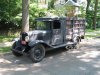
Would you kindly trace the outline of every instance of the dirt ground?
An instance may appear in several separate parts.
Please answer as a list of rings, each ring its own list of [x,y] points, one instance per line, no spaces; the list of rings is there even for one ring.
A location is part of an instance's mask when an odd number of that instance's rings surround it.
[[[92,39],[88,39],[82,40],[82,42],[80,44],[80,48],[78,49],[74,49],[66,51],[64,48],[57,49],[46,53],[46,57],[41,62],[37,63],[33,63],[29,58],[29,57],[24,56],[19,58],[16,57],[11,54],[12,53],[8,54],[0,55],[0,75],[100,75],[100,38],[96,38]]]

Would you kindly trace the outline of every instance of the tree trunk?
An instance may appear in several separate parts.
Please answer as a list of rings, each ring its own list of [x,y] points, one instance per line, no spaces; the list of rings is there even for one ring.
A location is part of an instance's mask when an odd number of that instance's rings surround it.
[[[94,12],[93,25],[93,30],[97,29],[96,28],[96,25],[97,13],[98,1],[99,0],[95,0],[95,3]]]
[[[87,0],[87,5],[86,12],[87,14],[91,1],[92,0]]]
[[[31,0],[22,0],[22,32],[26,32],[29,31],[29,1]]]

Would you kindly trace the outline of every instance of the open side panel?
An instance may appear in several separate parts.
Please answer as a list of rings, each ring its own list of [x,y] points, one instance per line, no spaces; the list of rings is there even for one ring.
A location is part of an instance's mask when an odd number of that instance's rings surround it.
[[[73,37],[73,20],[71,18],[67,18],[66,21],[66,40],[71,40]]]
[[[66,21],[66,39],[68,40],[72,40],[73,38],[79,36],[77,37],[81,37],[85,35],[85,19],[81,18],[67,18]]]
[[[73,20],[73,35],[79,35],[77,36],[81,37],[85,35],[85,19],[81,18],[76,18],[74,19]]]

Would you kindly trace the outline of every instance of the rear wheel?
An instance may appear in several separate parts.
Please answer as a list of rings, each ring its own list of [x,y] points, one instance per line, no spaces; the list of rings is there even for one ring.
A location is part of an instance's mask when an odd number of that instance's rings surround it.
[[[81,35],[81,39],[85,39],[84,35]]]
[[[13,55],[17,57],[19,57],[23,55],[17,52],[12,50]],[[16,47],[16,42],[12,45],[12,49],[15,49]]]
[[[73,40],[73,42],[76,44],[74,45],[73,46],[74,49],[78,49],[79,48],[79,44],[81,40],[79,37],[75,37]]]
[[[39,62],[44,58],[45,54],[45,49],[43,45],[39,44],[35,45],[30,51],[30,56],[32,60],[32,61],[36,63],[37,62]]]

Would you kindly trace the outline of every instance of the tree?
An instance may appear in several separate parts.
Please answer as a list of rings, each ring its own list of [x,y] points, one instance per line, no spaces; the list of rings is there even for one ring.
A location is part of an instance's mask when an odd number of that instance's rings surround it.
[[[54,9],[54,3],[58,0],[50,0],[49,4],[48,9]]]
[[[15,30],[15,29],[17,29],[22,26],[20,25],[21,23],[20,22],[21,22],[22,15],[21,15],[22,14],[22,7],[21,6],[22,5],[22,1],[21,0],[0,0],[0,30],[12,30],[13,29]],[[5,28],[4,27],[5,27]],[[4,29],[3,29],[4,28]]]
[[[87,6],[86,13],[87,25],[88,23],[87,27],[90,28],[94,29],[95,30],[97,26],[96,26],[98,21],[100,20],[98,20],[100,18],[99,13],[100,15],[100,6],[99,8],[100,1],[98,0],[87,0]],[[98,18],[98,19],[97,19],[97,18]]]
[[[95,3],[94,12],[93,25],[93,30],[97,29],[96,28],[96,25],[97,13],[98,1],[99,0],[95,0]]]
[[[29,4],[30,0],[22,0],[22,32],[26,32],[29,31]]]
[[[92,0],[87,0],[87,5],[86,12],[87,14],[91,1]]]

